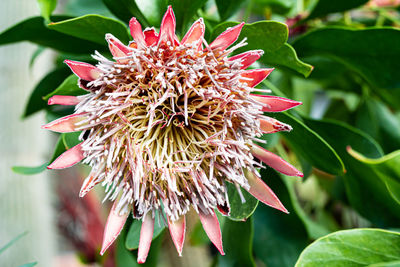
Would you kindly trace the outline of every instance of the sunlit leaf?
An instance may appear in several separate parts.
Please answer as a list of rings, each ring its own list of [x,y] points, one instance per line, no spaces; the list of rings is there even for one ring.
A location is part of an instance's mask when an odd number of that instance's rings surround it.
[[[343,231],[335,232],[317,240],[305,249],[300,256],[295,266],[297,267],[340,266],[344,267],[357,266],[376,266],[372,264],[392,263],[400,260],[400,233],[377,229],[353,229]]]
[[[41,13],[41,14],[45,19],[48,23],[50,21],[50,17],[52,13],[56,7],[57,3],[57,0],[37,0]]]

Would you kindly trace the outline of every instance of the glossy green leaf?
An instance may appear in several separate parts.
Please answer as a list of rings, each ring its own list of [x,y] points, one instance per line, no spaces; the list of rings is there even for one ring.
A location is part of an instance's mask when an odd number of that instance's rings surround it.
[[[250,24],[245,24],[239,37],[238,40],[241,40],[247,38],[248,45],[235,51],[235,53],[243,52],[249,50],[262,49],[265,53],[259,60],[259,62],[275,67],[289,69],[307,76],[311,73],[313,67],[299,60],[294,49],[290,45],[286,43],[288,36],[288,30],[286,25],[275,21],[261,21]],[[218,25],[213,31],[211,41],[213,40],[228,27],[231,27],[239,23],[234,22],[226,22]]]
[[[31,17],[7,29],[0,34],[0,45],[12,44],[16,42],[27,41],[43,46],[52,48],[63,52],[74,53],[85,53],[83,54],[91,53],[95,50],[102,51],[106,50],[106,46],[101,46],[95,43],[77,38],[49,29],[45,26],[43,17]],[[51,16],[52,21],[64,20],[70,18],[66,16]]]
[[[54,23],[50,23],[47,28],[85,40],[94,42],[106,46],[105,34],[110,33],[120,40],[122,42],[127,45],[130,40],[130,36],[127,28],[124,24],[117,20],[98,15],[92,14],[61,21]]]
[[[126,237],[125,245],[127,249],[132,250],[133,250],[137,249],[139,245],[140,233],[142,222],[139,220],[134,220],[130,227]],[[157,238],[163,231],[165,229],[165,225],[160,221],[156,220],[154,226],[153,240]]]
[[[356,126],[360,129],[367,133],[377,141],[382,147],[384,151],[388,153],[400,148],[400,123],[392,112],[382,103],[376,100],[369,98],[367,98],[358,110],[357,115]]]
[[[230,220],[225,220],[222,230],[224,250],[226,256],[220,256],[218,260],[218,267],[224,267],[239,266],[248,267],[255,266],[255,264],[252,253],[252,249],[254,232],[253,220],[251,216],[249,219],[244,222],[237,222]]]
[[[245,203],[242,203],[240,196],[236,188],[233,184],[229,183],[227,183],[228,193],[228,197],[230,205],[230,213],[229,217],[231,220],[238,221],[242,221],[248,218],[252,215],[256,208],[258,204],[258,200],[255,198],[244,189],[242,188],[240,189],[246,201]]]
[[[316,267],[323,266],[330,267],[339,266],[343,267],[364,266],[375,266],[371,264],[377,264],[388,263],[400,260],[400,233],[378,229],[353,229],[349,230],[335,232],[317,240],[305,249],[300,256],[295,266],[298,267]]]
[[[384,28],[352,29],[337,27],[326,27],[309,32],[299,38],[292,44],[301,57],[318,55],[327,57],[338,61],[346,65],[346,66],[360,75],[372,85],[378,88],[400,88],[400,82],[398,78],[400,75],[400,60],[392,60],[400,57],[400,30],[388,27]]]
[[[48,100],[51,97],[55,95],[69,95],[74,96],[86,94],[88,92],[82,89],[78,86],[78,77],[74,74],[72,74],[66,78],[62,83],[61,85],[57,87],[54,91],[44,97],[44,100]]]
[[[342,174],[345,170],[342,160],[331,146],[331,145],[324,140],[318,133],[318,131],[314,131],[307,126],[299,119],[287,113],[272,113],[270,116],[290,125],[294,128],[291,132],[282,132],[281,134],[295,152],[300,155],[315,167],[325,172],[338,175]]]
[[[41,13],[41,14],[46,21],[48,22],[50,21],[50,17],[52,13],[56,7],[57,3],[57,0],[37,0]]]
[[[382,157],[383,153],[378,144],[370,137],[364,133],[344,123],[329,120],[321,121],[305,119],[305,124],[315,131],[329,143],[335,150],[344,162],[347,173],[342,177],[345,185],[347,198],[353,208],[357,210],[360,214],[375,224],[382,227],[394,227],[398,226],[400,217],[400,207],[388,192],[385,183],[375,176],[373,172],[362,163],[350,156],[346,149],[349,146],[355,150],[370,158],[377,158]]]
[[[394,152],[377,159],[373,159],[365,157],[359,153],[351,149],[348,149],[349,153],[356,159],[363,163],[365,167],[371,170],[375,177],[379,178],[385,183],[387,188],[389,192],[396,201],[400,204],[400,150]]]
[[[295,208],[292,203],[296,202],[289,191],[287,186],[292,179],[300,179],[286,176],[281,178],[274,170],[269,168],[261,170],[262,178],[275,193],[289,212],[289,215],[262,204],[259,205],[253,216],[255,233],[254,238],[253,249],[256,256],[259,259],[267,266],[276,267],[291,267],[293,266],[302,250],[306,247],[309,241],[308,233],[303,221],[299,216]]]
[[[246,3],[246,1],[240,0],[234,0],[230,1],[222,0],[216,0],[216,4],[220,18],[221,21],[225,21],[230,17],[236,13],[241,7],[242,5]]]
[[[47,74],[37,85],[33,90],[30,96],[23,115],[23,119],[47,107],[47,102],[43,100],[43,97],[47,95],[60,85],[70,73],[70,70],[65,67],[64,68],[60,68],[53,71]]]
[[[102,0],[103,2],[107,7],[116,17],[120,19],[126,23],[128,23],[132,17],[136,17],[142,25],[142,26],[146,27],[150,26],[149,23],[138,7],[138,6],[135,0]]]
[[[45,163],[39,166],[34,167],[22,166],[13,166],[12,169],[13,172],[24,175],[34,175],[42,172],[47,169],[48,163],[48,162]]]
[[[10,247],[21,238],[26,235],[27,235],[28,232],[24,232],[20,234],[4,245],[5,246],[0,247],[0,254],[1,254],[7,249]]]
[[[176,22],[178,33],[181,29],[181,33],[182,37],[185,33],[184,31],[188,29],[189,23],[195,20],[195,16],[197,12],[197,10],[204,6],[207,1],[208,0],[191,0],[189,4],[188,1],[184,0],[167,0],[166,2],[170,5],[171,5],[174,11],[176,19]]]
[[[317,0],[316,4],[315,4],[306,20],[325,16],[331,13],[341,12],[349,10],[365,4],[370,0],[350,0],[352,1],[344,0],[337,0],[333,2],[334,1],[326,0]]]

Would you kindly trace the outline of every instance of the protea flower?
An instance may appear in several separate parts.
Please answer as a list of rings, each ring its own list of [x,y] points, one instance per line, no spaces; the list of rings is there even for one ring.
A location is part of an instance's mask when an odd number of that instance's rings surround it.
[[[131,19],[129,26],[133,41],[126,46],[110,34],[105,35],[115,62],[111,61],[96,52],[92,57],[100,62],[95,66],[83,62],[64,61],[79,78],[79,85],[89,93],[81,96],[53,96],[48,104],[75,105],[75,113],[52,122],[42,127],[57,132],[82,131],[80,138],[82,142],[64,153],[47,167],[51,169],[60,169],[69,167],[81,161],[91,166],[92,170],[82,186],[80,193],[81,198],[99,182],[106,187],[106,199],[114,201],[105,229],[101,254],[109,247],[119,234],[130,213],[134,218],[143,220],[138,251],[138,263],[145,262],[151,243],[156,210],[165,215],[173,242],[181,256],[185,235],[185,215],[192,207],[198,214],[205,231],[220,253],[224,255],[219,223],[214,210],[218,209],[223,215],[228,215],[230,211],[226,182],[234,184],[241,195],[240,186],[264,203],[283,212],[288,212],[269,187],[261,180],[256,168],[264,167],[255,157],[283,174],[294,176],[302,176],[301,172],[279,157],[255,144],[263,134],[291,130],[290,126],[264,115],[263,112],[280,112],[301,104],[281,97],[251,94],[256,91],[266,91],[253,88],[266,78],[273,69],[245,69],[261,57],[264,51],[256,50],[229,57],[234,50],[246,45],[245,40],[231,46],[237,40],[244,23],[228,29],[209,44],[204,39],[205,26],[201,18],[194,23],[180,42],[175,34],[175,16],[170,6],[163,18],[159,33],[153,28],[143,30],[135,18]]]

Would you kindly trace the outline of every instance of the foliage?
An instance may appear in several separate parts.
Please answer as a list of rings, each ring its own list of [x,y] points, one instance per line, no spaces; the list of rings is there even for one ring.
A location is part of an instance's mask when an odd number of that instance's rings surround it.
[[[108,48],[104,38],[105,33],[111,33],[125,43],[131,40],[126,25],[133,15],[146,27],[160,24],[166,5],[172,5],[176,14],[178,35],[182,36],[194,20],[203,17],[207,26],[206,39],[212,40],[226,28],[236,25],[242,20],[246,21],[239,39],[248,38],[245,50],[263,49],[265,53],[259,61],[262,66],[277,68],[262,86],[272,90],[273,94],[303,101],[303,106],[293,111],[269,115],[291,125],[294,129],[289,133],[269,135],[266,146],[303,169],[306,176],[303,180],[280,175],[270,169],[261,170],[262,177],[275,192],[290,213],[284,214],[261,204],[244,191],[245,204],[233,186],[229,186],[231,212],[222,225],[226,256],[215,258],[214,263],[219,266],[254,266],[257,261],[269,266],[356,266],[396,266],[400,261],[400,234],[382,229],[400,228],[400,49],[399,8],[366,5],[367,0],[342,1],[316,0],[312,1],[278,0],[217,1],[194,0],[189,2],[177,0],[105,0],[91,1],[85,6],[78,1],[67,0],[68,15],[53,15],[57,0],[38,0],[41,16],[27,18],[0,33],[0,46],[28,40],[40,47],[32,57],[32,62],[47,48],[57,50],[59,60],[65,58],[83,58],[96,50],[103,52]],[[77,85],[77,78],[62,64],[57,64],[33,89],[23,114],[23,119],[43,109],[50,118],[60,117],[69,110],[49,107],[45,103],[52,95],[79,95],[84,93]],[[133,221],[118,240],[116,256],[117,266],[134,265],[141,221]],[[155,227],[155,238],[147,265],[156,264],[165,226],[161,220]],[[68,148],[76,144],[78,134],[61,134],[50,162]],[[34,174],[46,170],[47,162],[37,167],[14,166],[15,173]],[[190,235],[194,243],[203,244],[202,234],[196,227]],[[350,228],[359,228],[365,226],[383,228],[336,231]],[[94,14],[87,14],[84,10],[91,10]]]

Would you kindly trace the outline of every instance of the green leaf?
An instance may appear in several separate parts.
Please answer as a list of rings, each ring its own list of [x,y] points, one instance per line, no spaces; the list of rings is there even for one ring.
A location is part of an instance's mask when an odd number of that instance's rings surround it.
[[[224,267],[239,266],[246,267],[255,266],[255,264],[252,253],[252,247],[254,232],[253,220],[251,216],[249,219],[244,222],[237,222],[230,220],[225,220],[223,227],[222,233],[223,237],[224,245],[225,256],[220,256],[218,260],[218,267]]]
[[[57,0],[37,0],[41,13],[41,14],[46,21],[49,22],[50,22],[50,17],[52,13],[56,7],[57,3]]]
[[[70,133],[64,133],[61,135],[64,145],[66,149],[69,149],[78,144],[83,141],[81,141],[78,139],[81,132],[72,132]]]
[[[304,119],[305,124],[315,131],[332,146],[344,162],[347,172],[343,177],[343,181],[345,185],[347,198],[353,208],[357,210],[360,214],[372,222],[381,227],[393,227],[397,226],[400,218],[400,207],[397,202],[393,200],[386,187],[385,183],[378,179],[370,169],[366,168],[364,164],[355,159],[347,153],[346,147],[350,146],[355,150],[370,158],[378,158],[383,156],[382,151],[378,144],[370,137],[364,133],[344,123],[328,120],[320,121],[308,119]]]
[[[300,155],[315,167],[325,172],[338,175],[343,174],[345,170],[345,167],[342,160],[334,149],[316,131],[314,131],[307,126],[299,119],[285,112],[286,113],[277,113],[269,114],[269,116],[277,119],[292,126],[293,130],[290,132],[284,132],[280,133],[294,151],[295,153]]]
[[[382,103],[376,100],[369,98],[367,98],[358,110],[357,115],[356,126],[360,129],[367,133],[371,136],[381,145],[385,152],[392,152],[393,150],[400,149],[400,123],[392,112]]]
[[[98,15],[91,14],[75,18],[65,20],[49,24],[48,28],[65,34],[85,40],[100,44],[106,46],[105,34],[110,33],[120,40],[122,42],[126,44],[130,41],[130,36],[125,25],[119,21],[113,19]]]
[[[48,162],[47,162],[42,165],[36,167],[18,166],[13,166],[12,169],[13,172],[24,175],[34,175],[40,173],[45,170],[48,165]]]
[[[18,266],[21,267],[32,267],[37,265],[37,262],[30,262],[32,263],[28,263]]]
[[[72,74],[66,78],[62,83],[61,85],[57,87],[54,91],[49,94],[47,94],[44,98],[46,101],[51,97],[55,95],[69,95],[74,96],[86,94],[88,92],[82,89],[78,86],[78,77],[74,74]]]
[[[132,17],[136,17],[142,25],[142,26],[147,27],[151,25],[149,23],[138,7],[135,0],[102,0],[103,2],[112,13],[117,17],[123,21],[127,23],[129,22]]]
[[[327,57],[342,63],[360,75],[373,86],[379,88],[400,88],[400,82],[398,78],[400,75],[400,61],[392,59],[400,57],[400,29],[387,27],[383,28],[353,29],[338,27],[326,27],[309,32],[299,38],[292,44],[301,57],[318,55]]]
[[[25,118],[47,107],[47,102],[43,100],[43,97],[47,95],[60,85],[69,74],[70,76],[70,71],[67,67],[63,67],[52,71],[45,76],[36,86],[33,90],[30,96],[24,112],[22,117]]]
[[[254,220],[254,227],[256,230],[254,237],[253,249],[257,258],[263,261],[266,266],[277,267],[292,267],[301,252],[307,245],[309,241],[307,230],[302,220],[299,216],[293,204],[296,201],[291,197],[293,196],[289,191],[289,185],[293,179],[299,179],[291,177],[278,175],[273,169],[267,168],[260,171],[262,178],[275,193],[289,212],[289,215],[262,204],[259,205],[253,216]]]
[[[237,12],[246,1],[240,0],[234,0],[230,1],[222,0],[216,0],[216,4],[220,18],[221,21],[225,21],[230,17]]]
[[[242,221],[248,218],[252,215],[256,208],[258,204],[258,200],[255,198],[245,190],[241,187],[241,191],[246,201],[245,203],[242,203],[240,196],[236,188],[233,184],[229,183],[227,183],[228,193],[228,197],[230,205],[230,213],[229,217],[231,220],[238,221]]]
[[[377,229],[351,229],[353,230],[338,231],[321,238],[315,241],[302,252],[295,266],[297,267],[338,266],[344,267],[357,266],[371,266],[371,264],[392,263],[400,260],[400,233]]]
[[[105,51],[106,47],[103,45],[101,46],[93,42],[87,41],[54,31],[49,29],[45,26],[43,17],[31,17],[7,29],[0,34],[0,45],[12,44],[16,42],[27,41],[43,46],[52,48],[63,52],[72,53],[85,53],[83,54],[91,53],[95,50],[101,51]],[[51,16],[52,21],[64,20],[70,18],[66,16]]]
[[[117,240],[115,262],[117,267],[124,267],[128,266],[132,267],[136,267],[140,266],[137,262],[135,257],[134,256],[125,246],[125,239],[124,239],[126,235],[124,229],[120,236]]]
[[[385,183],[387,188],[389,192],[396,201],[400,204],[400,150],[394,152],[377,159],[373,159],[365,157],[359,153],[349,148],[349,153],[356,159],[363,163],[375,176],[376,177],[381,179]]]
[[[254,50],[259,49],[264,50],[265,54],[257,61],[268,65],[291,70],[302,74],[307,77],[312,72],[312,66],[305,63],[299,60],[294,49],[290,45],[286,43],[288,36],[288,29],[286,25],[282,23],[274,21],[261,21],[250,24],[245,24],[238,39],[241,40],[246,37],[248,45],[235,51],[235,54],[249,50]],[[211,40],[213,40],[228,27],[236,26],[239,23],[233,22],[226,22],[220,24],[214,29]]]
[[[139,244],[140,233],[142,222],[139,220],[134,220],[130,227],[126,237],[125,246],[126,248],[130,250],[134,250],[138,248]],[[157,238],[163,231],[165,229],[165,225],[161,222],[155,221],[154,227],[153,240]]]
[[[24,175],[32,175],[40,173],[47,169],[47,166],[52,162],[59,156],[64,152],[66,151],[66,148],[64,144],[64,137],[62,136],[66,135],[66,133],[62,133],[64,134],[61,134],[56,144],[55,149],[52,156],[50,160],[39,166],[34,167],[20,166],[14,166],[13,165],[12,170],[16,173]]]
[[[365,4],[370,0],[354,0],[350,1],[346,0],[337,0],[333,2],[329,0],[318,0],[314,6],[310,14],[306,19],[307,20],[328,15],[328,14],[333,13],[346,11],[357,7]]]
[[[174,11],[176,18],[176,23],[178,31],[181,30],[182,35],[183,37],[184,31],[188,25],[191,21],[194,21],[193,17],[197,12],[197,10],[204,6],[207,1],[208,0],[191,0],[189,4],[188,1],[184,0],[167,0],[166,2],[170,5],[171,5]]]
[[[0,247],[0,254],[1,254],[7,249],[10,247],[21,238],[27,234],[29,232],[24,232],[20,234],[6,244],[2,247]]]

